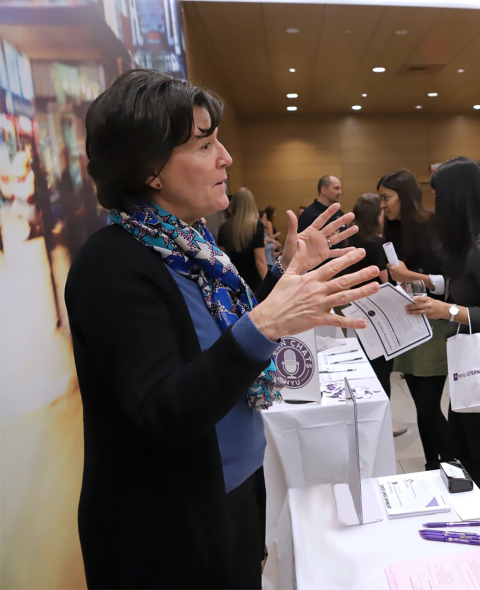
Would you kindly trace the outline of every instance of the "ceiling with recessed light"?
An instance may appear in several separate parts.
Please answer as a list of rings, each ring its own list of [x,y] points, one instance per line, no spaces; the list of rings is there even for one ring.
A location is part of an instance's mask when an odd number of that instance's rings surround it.
[[[296,113],[352,113],[352,106],[360,106],[358,113],[418,112],[420,105],[423,112],[473,112],[473,106],[480,104],[480,10],[384,6],[190,1],[183,4],[188,27],[194,27],[201,37],[216,73],[228,93],[225,97],[238,113],[285,113],[288,106],[297,106]],[[385,68],[385,72],[374,72],[373,68]],[[298,94],[298,98],[286,98],[290,94]],[[438,93],[430,98],[428,93]]]

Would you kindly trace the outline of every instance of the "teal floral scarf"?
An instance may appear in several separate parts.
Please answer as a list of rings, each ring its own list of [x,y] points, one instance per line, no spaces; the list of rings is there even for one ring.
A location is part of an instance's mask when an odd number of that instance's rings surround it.
[[[110,212],[111,220],[130,233],[141,243],[159,253],[166,264],[183,276],[197,281],[206,305],[208,309],[223,331],[256,306],[257,302],[254,295],[226,254],[219,249],[203,221],[197,221],[191,227],[156,204],[149,203],[137,205],[132,215],[116,210]],[[272,357],[269,365],[260,375],[247,392],[247,401],[250,408],[257,410],[267,409],[275,401],[282,401],[280,390],[284,384]]]

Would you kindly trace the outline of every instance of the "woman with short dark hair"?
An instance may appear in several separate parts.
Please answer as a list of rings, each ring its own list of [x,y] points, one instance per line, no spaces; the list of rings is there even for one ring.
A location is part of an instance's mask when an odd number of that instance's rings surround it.
[[[334,233],[351,215],[321,228],[338,209],[334,205],[297,239],[295,215],[289,211],[289,231],[280,265],[268,273],[256,297],[208,232],[202,217],[227,208],[226,170],[233,160],[216,136],[223,106],[219,99],[187,82],[153,70],[133,70],[123,74],[91,104],[86,117],[88,166],[102,204],[110,209],[112,225],[97,232],[81,248],[70,269],[65,293],[84,412],[85,460],[79,511],[79,530],[88,588],[260,588],[264,538],[265,495],[262,467],[266,443],[260,411],[280,399],[282,383],[272,357],[283,335],[299,333],[319,324],[365,327],[365,322],[332,316],[329,308],[376,292],[377,285],[342,291],[379,273],[374,267],[349,276],[344,283],[331,277],[363,256],[362,250],[329,250],[356,230]],[[344,255],[317,271],[301,274],[324,259]]]
[[[460,325],[460,333],[469,333],[468,316],[470,316],[472,332],[476,333],[480,332],[480,167],[478,163],[467,157],[454,157],[437,168],[431,180],[431,184],[436,196],[436,213],[434,229],[437,244],[447,279],[446,302],[430,298],[415,298],[416,305],[409,307],[409,312],[413,314],[426,314],[428,318],[450,321],[447,325],[447,337],[454,335]],[[453,412],[450,406],[448,423],[451,447],[456,458],[461,461],[476,484],[480,486],[480,413],[461,413]]]

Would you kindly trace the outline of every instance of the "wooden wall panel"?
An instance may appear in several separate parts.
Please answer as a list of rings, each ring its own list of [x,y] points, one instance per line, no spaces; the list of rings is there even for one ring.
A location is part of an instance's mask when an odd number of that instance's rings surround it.
[[[211,90],[219,94],[226,104],[222,121],[218,136],[220,140],[228,150],[233,159],[233,163],[227,170],[229,178],[230,192],[234,192],[243,185],[240,139],[236,114],[231,106],[228,92],[222,81],[223,75],[215,55],[215,51],[204,32],[202,19],[195,4],[189,3],[190,18],[184,18],[185,34],[187,49],[187,59],[189,79],[192,83]]]
[[[239,121],[243,180],[253,192],[260,209],[272,204],[277,210],[276,226],[285,237],[287,208],[297,211],[299,205],[309,205],[315,197],[318,179],[325,174],[332,174],[341,178],[343,187],[342,210],[349,211],[361,193],[375,191],[378,180],[385,174],[403,167],[410,169],[420,182],[425,205],[431,208],[434,204],[429,184],[430,165],[441,162],[456,155],[464,155],[480,161],[480,117],[475,113],[471,115],[415,114],[409,115],[346,116],[290,115],[256,119],[248,116]]]

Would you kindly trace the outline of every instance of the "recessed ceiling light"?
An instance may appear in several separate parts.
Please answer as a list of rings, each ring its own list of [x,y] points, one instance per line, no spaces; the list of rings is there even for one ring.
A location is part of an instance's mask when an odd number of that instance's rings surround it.
[[[296,93],[290,93],[285,96],[290,99],[298,98],[298,94]]]
[[[290,68],[289,71],[291,73],[295,73],[296,71],[296,69],[294,68]]]
[[[297,109],[297,107],[295,106],[287,106],[287,111],[296,111]]]
[[[398,29],[400,30],[396,30],[396,34],[399,36],[403,36],[408,34],[408,30],[402,29]]]
[[[289,34],[296,34],[300,32],[300,29],[296,28],[287,28],[286,31]]]
[[[368,96],[365,92],[364,94],[363,92],[362,97],[367,97]]]
[[[346,31],[345,29],[345,34],[352,34],[352,30],[347,29]]]
[[[464,69],[458,69],[457,72],[460,73],[464,73]]]
[[[431,97],[437,97],[438,95],[438,93],[434,92],[428,93],[428,96]]]
[[[472,107],[476,110],[480,110],[480,104],[476,104],[478,105],[475,105]]]
[[[361,110],[362,108],[362,106],[360,105],[353,105],[351,108],[354,110]]]
[[[371,70],[376,73],[382,73],[386,71],[386,68],[382,67],[375,67]]]
[[[421,109],[424,107],[422,105],[418,105],[414,107],[417,109]]]

